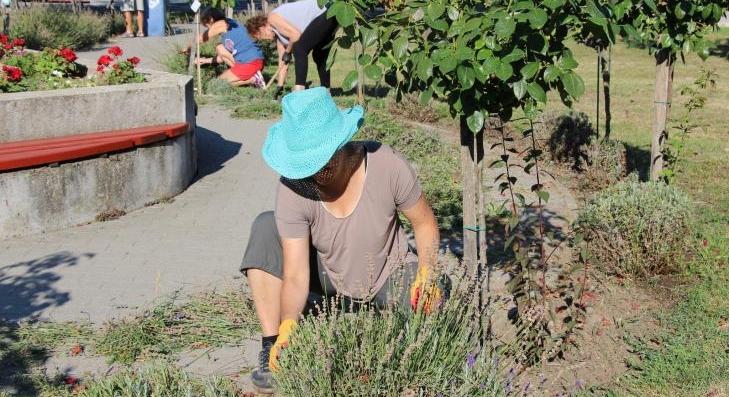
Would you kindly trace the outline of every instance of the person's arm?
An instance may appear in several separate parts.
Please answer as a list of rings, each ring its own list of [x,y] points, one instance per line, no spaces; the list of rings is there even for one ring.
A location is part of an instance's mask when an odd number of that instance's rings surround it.
[[[309,238],[282,238],[283,258],[283,277],[281,291],[281,321],[292,320],[296,321],[299,317],[304,308],[309,290],[309,279],[310,275],[309,270]]]
[[[432,210],[422,193],[417,202],[411,207],[402,211],[406,218],[411,222],[415,237],[418,258],[419,272],[422,267],[429,274],[431,274],[437,259],[437,255],[439,246],[439,231],[436,219]]]
[[[202,44],[203,43],[208,41],[214,38],[227,31],[227,22],[223,20],[214,22],[211,27],[202,33],[198,37],[198,43]],[[191,49],[191,45],[188,45],[183,53],[188,53]]]
[[[286,49],[279,39],[277,41],[278,63],[277,85],[281,90],[285,84],[288,69],[288,65],[283,60],[283,55]]]

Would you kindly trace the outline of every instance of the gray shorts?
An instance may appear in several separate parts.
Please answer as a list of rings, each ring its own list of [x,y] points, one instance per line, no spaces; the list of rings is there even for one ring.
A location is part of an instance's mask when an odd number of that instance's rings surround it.
[[[244,273],[249,269],[260,269],[280,279],[283,277],[283,257],[280,236],[277,229],[273,210],[258,215],[252,225],[249,239],[240,269]],[[409,305],[409,287],[417,271],[418,262],[412,262],[396,275],[391,276],[373,298],[371,302],[380,307],[396,304],[405,306]],[[338,293],[326,271],[319,261],[316,249],[311,245],[309,262],[310,266],[310,291],[325,296],[333,296]]]
[[[145,1],[143,0],[122,0],[122,3],[120,8],[122,12],[135,11],[144,11],[145,9]]]

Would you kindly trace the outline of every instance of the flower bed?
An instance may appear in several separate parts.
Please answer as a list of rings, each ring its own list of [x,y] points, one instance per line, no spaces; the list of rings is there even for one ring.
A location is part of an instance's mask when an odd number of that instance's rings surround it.
[[[97,62],[96,73],[89,74],[86,67],[76,62],[77,56],[71,48],[63,48],[59,49],[47,48],[40,52],[26,50],[24,38],[12,38],[0,33],[0,92],[18,92],[77,87],[84,87],[144,82],[144,76],[135,69],[141,60],[137,57],[122,59],[123,51],[117,45],[108,49],[108,54],[102,55]]]

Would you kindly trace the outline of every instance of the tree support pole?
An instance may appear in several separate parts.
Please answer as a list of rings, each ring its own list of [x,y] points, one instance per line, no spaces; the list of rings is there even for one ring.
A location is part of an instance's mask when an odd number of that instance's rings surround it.
[[[667,121],[670,111],[673,76],[675,54],[667,51],[660,51],[656,56],[656,67],[655,104],[655,116],[653,126],[653,132],[651,150],[650,173],[650,177],[652,181],[657,181],[661,176],[663,168],[663,146],[668,138]]]

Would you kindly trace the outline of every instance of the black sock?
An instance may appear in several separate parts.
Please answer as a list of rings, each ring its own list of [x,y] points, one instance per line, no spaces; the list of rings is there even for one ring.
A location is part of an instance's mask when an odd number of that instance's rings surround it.
[[[263,336],[261,341],[262,349],[267,347],[268,346],[269,347],[274,344],[278,336],[279,335],[275,335],[271,336]]]

